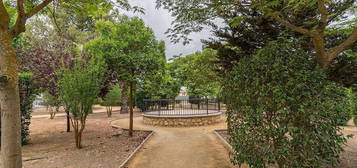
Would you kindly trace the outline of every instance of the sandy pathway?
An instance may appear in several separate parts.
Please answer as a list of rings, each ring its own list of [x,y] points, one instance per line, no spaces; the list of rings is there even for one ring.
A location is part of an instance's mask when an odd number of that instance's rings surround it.
[[[212,126],[189,128],[169,128],[148,126],[143,124],[141,116],[134,119],[134,128],[144,130],[154,130],[155,134],[144,146],[143,150],[132,160],[128,167],[131,168],[229,168],[233,167],[230,163],[228,153],[224,147],[213,132],[214,129],[226,128],[224,123]],[[114,125],[126,128],[128,120],[119,120],[112,123]]]

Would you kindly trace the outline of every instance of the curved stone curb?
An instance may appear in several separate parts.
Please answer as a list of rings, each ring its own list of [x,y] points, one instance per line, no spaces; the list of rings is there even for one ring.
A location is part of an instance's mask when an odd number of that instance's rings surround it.
[[[223,130],[214,130],[215,135],[218,137],[225,147],[226,148],[230,151],[233,151],[232,147],[220,134],[216,131],[222,131],[226,129],[221,129]]]
[[[120,168],[126,168],[125,166],[130,162],[141,149],[146,142],[151,138],[154,133],[154,131],[150,131],[151,132],[140,144],[129,156],[119,167]],[[122,128],[118,126],[112,125],[112,128],[127,130],[129,129]],[[142,131],[148,131],[150,130],[139,130]]]
[[[222,115],[221,113],[217,113],[215,114],[195,116],[159,116],[147,115],[143,115],[143,120],[144,124],[155,126],[168,127],[191,127],[204,126],[213,125],[221,122],[222,120]]]

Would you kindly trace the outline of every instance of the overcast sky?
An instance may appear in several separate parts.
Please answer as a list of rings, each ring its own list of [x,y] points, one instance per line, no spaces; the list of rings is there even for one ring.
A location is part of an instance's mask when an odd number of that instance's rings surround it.
[[[171,23],[174,19],[168,11],[164,9],[156,9],[156,5],[155,0],[129,0],[132,5],[143,7],[145,10],[145,14],[128,14],[131,16],[137,16],[143,19],[147,26],[151,27],[153,30],[157,39],[157,40],[161,40],[165,41],[166,47],[166,58],[170,58],[175,55],[181,55],[179,54],[186,55],[197,52],[202,50],[202,46],[201,39],[207,39],[210,34],[208,30],[200,33],[195,33],[190,36],[193,40],[191,43],[184,46],[182,43],[178,44],[174,44],[170,42],[170,40],[165,33],[170,26],[171,28]]]

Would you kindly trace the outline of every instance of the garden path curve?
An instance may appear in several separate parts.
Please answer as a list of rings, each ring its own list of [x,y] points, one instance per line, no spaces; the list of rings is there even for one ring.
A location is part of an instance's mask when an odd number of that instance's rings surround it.
[[[128,166],[130,168],[233,168],[233,167],[229,160],[229,153],[213,132],[213,130],[226,128],[226,124],[224,123],[211,126],[184,128],[175,128],[157,127],[146,125],[143,122],[142,117],[136,117],[134,120],[134,129],[139,130],[153,130],[154,134],[141,150],[130,162]],[[122,119],[113,122],[112,125],[113,125],[123,128],[128,128],[128,119]]]

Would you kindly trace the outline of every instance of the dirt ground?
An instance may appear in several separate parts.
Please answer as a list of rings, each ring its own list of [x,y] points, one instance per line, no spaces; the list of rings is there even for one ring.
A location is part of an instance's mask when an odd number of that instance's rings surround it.
[[[79,150],[75,148],[73,132],[69,133],[66,132],[66,122],[65,117],[56,117],[55,119],[51,120],[46,117],[42,118],[33,118],[30,127],[30,144],[23,147],[23,164],[25,168],[107,168],[118,167],[135,149],[149,134],[151,132],[139,131],[134,132],[134,137],[129,137],[127,132],[112,128],[110,124],[111,121],[119,119],[128,118],[128,114],[113,113],[112,117],[108,118],[105,113],[96,113],[88,116],[86,127],[83,135],[82,142],[83,148]],[[140,115],[138,112],[136,116]]]
[[[347,126],[345,126],[343,127],[343,131],[344,135],[353,135],[353,137],[349,139],[345,147],[344,146],[345,151],[342,153],[341,158],[341,162],[338,168],[356,168],[357,166],[357,127],[353,125],[352,121],[350,121]],[[225,139],[228,140],[229,136],[227,131],[221,130],[220,131],[216,131]]]

